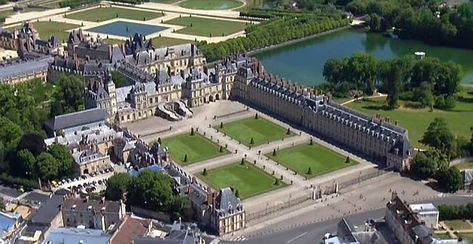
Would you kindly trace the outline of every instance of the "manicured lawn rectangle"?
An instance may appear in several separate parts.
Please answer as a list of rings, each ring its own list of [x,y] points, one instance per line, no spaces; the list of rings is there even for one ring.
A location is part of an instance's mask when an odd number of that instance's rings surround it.
[[[39,22],[32,22],[32,23],[34,27],[39,33],[40,39],[44,40],[48,40],[51,36],[55,36],[61,42],[65,42],[70,34],[66,31],[69,30],[74,29],[80,27],[77,25],[52,21],[41,21]],[[21,28],[21,25],[13,27],[7,28],[7,30],[12,30]]]
[[[164,146],[168,147],[171,157],[175,161],[181,165],[187,165],[206,160],[219,156],[229,153],[224,149],[220,153],[220,146],[212,142],[196,132],[195,135],[190,135],[190,133],[187,133],[164,139],[162,141]],[[185,155],[187,155],[187,161],[184,161]]]
[[[291,132],[287,135],[287,128],[284,128],[269,121],[260,117],[256,119],[252,117],[223,124],[223,128],[220,128],[220,125],[215,126],[215,128],[236,140],[247,146],[256,146],[273,141],[280,140],[284,137],[290,137],[296,135]],[[253,144],[251,144],[251,138],[253,138]]]
[[[152,39],[153,46],[157,48],[178,45],[182,44],[193,43],[194,41],[187,40],[181,39],[172,38],[166,37],[157,37]]]
[[[443,240],[452,239],[448,233],[435,233],[435,235],[438,239]]]
[[[179,3],[179,6],[186,8],[194,9],[211,10],[219,10],[230,9],[238,7],[242,5],[242,2],[237,0],[186,0]]]
[[[186,28],[176,31],[178,33],[194,35],[201,36],[208,36],[212,35],[213,37],[232,34],[244,30],[246,27],[246,23],[242,22],[221,20],[215,19],[204,18],[194,17],[184,17],[180,18],[176,18],[165,22],[167,24],[177,25],[181,26],[185,26]]]
[[[198,177],[201,179],[213,188],[217,190],[227,187],[231,187],[238,190],[240,199],[244,199],[286,186],[285,182],[279,181],[279,185],[275,185],[276,178],[265,172],[261,169],[256,167],[250,163],[247,162],[243,165],[237,163],[214,169],[208,170],[205,176],[199,173]]]
[[[470,242],[470,243],[473,242],[473,233],[464,234],[462,233],[458,235],[464,240],[466,240]]]
[[[401,100],[401,108],[394,110],[388,110],[384,109],[385,102],[385,98],[362,100],[344,105],[346,106],[366,114],[371,115],[381,114],[384,117],[389,117],[391,121],[399,121],[400,126],[408,129],[410,142],[416,147],[425,148],[425,146],[419,142],[430,123],[437,117],[444,118],[452,132],[457,136],[462,136],[469,140],[471,133],[470,128],[473,124],[472,122],[473,114],[473,99],[470,95],[461,101],[457,101],[456,106],[452,111],[446,111],[434,109],[432,112],[427,109],[418,109],[403,107],[404,104]],[[467,102],[469,98],[471,101]]]
[[[321,175],[347,167],[359,164],[355,161],[351,159],[349,163],[345,163],[346,159],[347,158],[335,152],[320,145],[314,143],[314,145],[304,144],[297,145],[293,147],[288,148],[277,151],[274,157],[272,152],[267,154],[266,156],[301,175],[309,178]],[[311,174],[308,174],[309,166],[311,169]]]
[[[108,8],[102,7],[86,10],[67,15],[66,17],[68,18],[80,20],[96,22],[100,22],[116,18],[121,18],[135,20],[149,20],[157,18],[164,15],[160,12],[155,12],[135,9],[131,9],[112,7]]]
[[[444,223],[449,227],[454,229],[452,230],[468,230],[472,229],[472,227],[468,222],[461,220],[450,220],[448,221],[444,221]]]
[[[469,169],[473,169],[473,162],[468,162],[464,163],[460,163],[454,166],[456,167],[460,170]]]

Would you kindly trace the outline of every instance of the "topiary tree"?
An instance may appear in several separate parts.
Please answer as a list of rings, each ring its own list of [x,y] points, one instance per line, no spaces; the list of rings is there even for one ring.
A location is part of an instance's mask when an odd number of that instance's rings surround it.
[[[242,158],[240,164],[243,165],[245,164],[245,162],[244,158]]]
[[[188,157],[186,153],[183,160],[183,162],[187,162],[188,161]]]
[[[276,178],[274,184],[275,185],[280,185],[280,180]]]
[[[254,139],[255,138],[251,137],[250,142],[251,145],[255,144],[254,143]]]
[[[223,122],[220,123],[220,127],[222,130],[223,126]]]
[[[349,164],[351,161],[349,156],[347,156],[345,162],[347,164]]]
[[[195,132],[193,126],[191,129],[190,135],[193,136],[195,135]]]
[[[313,140],[314,139],[310,138],[309,145],[313,145]]]
[[[309,167],[307,173],[308,175],[312,175],[312,172],[311,167]]]
[[[280,178],[280,180],[283,180],[283,175],[281,175]]]
[[[255,119],[256,119],[260,118],[258,117],[258,113],[255,114]]]
[[[288,128],[286,133],[288,136],[291,132],[290,128]]]
[[[202,174],[204,176],[208,175],[207,174],[207,170],[208,169],[204,168]]]
[[[277,154],[276,149],[273,149],[273,151],[272,156],[276,156]]]
[[[223,146],[220,146],[219,151],[221,154],[223,151]]]
[[[159,136],[157,140],[158,144],[162,145],[161,144],[162,142],[160,137]]]

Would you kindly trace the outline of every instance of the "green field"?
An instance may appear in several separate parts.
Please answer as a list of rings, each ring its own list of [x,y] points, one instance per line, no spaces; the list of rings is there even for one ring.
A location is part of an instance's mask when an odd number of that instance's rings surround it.
[[[149,11],[120,8],[115,7],[105,8],[96,8],[82,11],[67,15],[66,17],[68,18],[87,21],[100,22],[116,18],[121,18],[135,20],[149,20],[157,18],[164,15],[160,12],[153,12]]]
[[[251,117],[223,124],[223,128],[220,128],[220,124],[215,126],[216,129],[247,146],[252,146],[252,147],[282,139],[283,137],[287,138],[295,135],[294,133],[287,134],[287,128],[284,128],[269,121],[260,117],[257,119]],[[251,145],[251,138],[253,138],[254,143]]]
[[[172,159],[181,165],[187,165],[206,160],[229,153],[224,148],[222,152],[220,152],[220,146],[212,142],[198,133],[192,136],[190,133],[187,133],[164,139],[162,141],[164,145],[169,148],[170,154]],[[187,155],[187,160],[185,163],[184,160],[186,153]]]
[[[332,172],[340,169],[358,164],[355,160],[351,160],[350,163],[345,163],[346,159],[347,158],[341,155],[318,144],[313,143],[315,145],[303,144],[288,148],[277,151],[276,156],[273,156],[272,152],[265,155],[273,160],[305,177],[311,178]],[[312,174],[308,174],[309,167],[311,168]]]
[[[462,136],[469,139],[471,135],[470,127],[473,126],[473,102],[465,100],[463,101],[457,101],[456,107],[452,111],[434,110],[431,112],[427,109],[416,109],[405,106],[392,111],[385,109],[385,101],[384,97],[379,99],[367,99],[354,102],[344,105],[369,115],[374,115],[378,113],[385,117],[389,117],[391,121],[399,121],[400,126],[408,129],[410,141],[415,147],[426,147],[419,142],[428,126],[436,117],[444,118],[448,122],[449,127],[456,136]],[[406,105],[404,102],[402,105]]]
[[[275,185],[276,178],[247,162],[243,165],[237,163],[214,169],[208,170],[206,177],[201,173],[197,176],[213,188],[217,190],[227,187],[231,187],[238,190],[241,199],[245,199],[260,194],[283,187],[287,184],[279,180],[279,185]]]
[[[77,25],[72,24],[50,21],[42,21],[38,22],[32,22],[32,23],[35,28],[39,33],[40,37],[40,39],[46,40],[50,38],[51,36],[55,36],[59,41],[63,42],[67,41],[69,34],[67,31],[68,30],[74,29],[80,27]],[[19,26],[12,27],[7,29],[7,30],[11,30],[16,29],[21,27],[21,25],[17,25]]]
[[[435,233],[435,235],[438,239],[443,240],[452,239],[448,233],[446,232],[444,233]]]
[[[473,233],[471,233],[465,234],[463,233],[458,235],[464,240],[466,240],[470,242],[470,243],[473,242]]]
[[[454,229],[452,230],[471,230],[472,228],[472,227],[468,222],[461,220],[450,220],[448,221],[444,221],[444,223],[449,227]]]
[[[157,37],[152,39],[153,46],[157,48],[171,46],[189,43],[193,43],[194,41],[187,40],[181,39],[172,38],[166,37]]]
[[[246,27],[246,23],[242,22],[221,20],[205,18],[193,17],[182,17],[181,18],[177,18],[164,22],[167,24],[177,25],[181,26],[185,26],[187,28],[175,31],[178,33],[193,35],[202,36],[208,36],[212,35],[213,37],[232,34],[244,30]]]
[[[103,39],[104,42],[108,44],[115,44],[120,45],[126,42],[123,40],[109,38],[107,39]]]
[[[186,0],[179,3],[179,6],[186,8],[194,9],[211,10],[219,10],[232,9],[238,7],[239,7],[244,4],[240,1],[236,0]]]

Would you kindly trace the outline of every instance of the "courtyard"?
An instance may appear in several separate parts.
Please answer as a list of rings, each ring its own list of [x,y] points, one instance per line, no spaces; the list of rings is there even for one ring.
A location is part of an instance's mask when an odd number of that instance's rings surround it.
[[[220,36],[224,36],[232,34],[237,32],[242,31],[247,27],[247,23],[243,22],[207,18],[195,17],[179,17],[165,22],[165,24],[177,25],[185,27],[185,28],[175,31],[178,33],[191,35],[204,36],[213,36],[211,37]]]
[[[154,19],[163,16],[162,12],[154,11],[147,11],[143,10],[114,7],[101,7],[97,8],[94,8],[66,15],[66,18],[88,21],[95,22],[100,22],[117,18],[122,18],[126,19],[144,21]]]
[[[197,176],[213,188],[217,190],[227,187],[231,187],[235,190],[237,190],[241,199],[245,199],[267,192],[286,186],[286,184],[260,169],[247,162],[242,165],[240,162],[213,169],[207,171],[206,176],[201,173]]]
[[[190,134],[192,133],[187,133],[167,138],[162,139],[163,145],[168,148],[172,159],[179,164],[183,166],[206,160],[227,154],[228,152],[227,150],[212,142],[198,133]]]
[[[296,172],[300,175],[310,178],[322,175],[344,168],[356,165],[358,162],[351,160],[347,163],[347,158],[341,155],[318,144],[312,144],[314,145],[306,144],[302,144],[276,151],[276,156],[273,152],[266,154],[269,158],[282,165]]]
[[[285,138],[290,137],[296,135],[290,131],[288,135],[288,130],[263,118],[250,117],[243,119],[234,121],[227,123],[223,123],[223,127],[219,124],[214,127],[223,133],[238,141],[247,146],[251,146],[253,147],[268,143]]]

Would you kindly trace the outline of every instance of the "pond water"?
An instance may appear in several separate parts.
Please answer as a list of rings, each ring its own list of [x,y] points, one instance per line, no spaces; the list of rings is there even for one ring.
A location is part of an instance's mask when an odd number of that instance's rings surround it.
[[[142,24],[130,22],[121,21],[118,21],[96,27],[86,30],[89,31],[107,35],[114,35],[118,36],[127,37],[134,35],[136,33],[142,34],[146,36],[166,29],[168,28],[160,26],[154,25]]]
[[[461,49],[428,45],[424,43],[417,41],[395,39],[386,37],[380,34],[369,33],[359,30],[351,29],[337,32],[315,38],[290,45],[262,52],[254,55],[256,57],[261,60],[266,69],[271,73],[306,86],[312,86],[325,82],[324,78],[322,74],[325,62],[330,58],[342,58],[351,56],[356,53],[366,53],[371,54],[379,59],[390,59],[406,55],[410,55],[417,51],[425,52],[426,56],[439,58],[442,61],[451,61],[460,64],[463,68],[464,77],[462,82],[473,84],[473,50]]]

